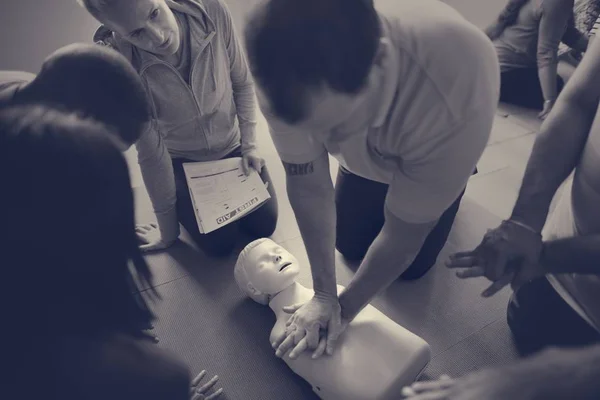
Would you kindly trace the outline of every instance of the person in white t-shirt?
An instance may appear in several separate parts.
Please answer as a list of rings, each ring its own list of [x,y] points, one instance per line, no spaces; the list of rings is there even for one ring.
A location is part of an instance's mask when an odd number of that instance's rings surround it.
[[[333,352],[335,341],[346,325],[380,292],[401,275],[408,278],[420,277],[433,265],[447,238],[466,185],[488,141],[499,96],[499,66],[491,40],[450,6],[435,0],[410,0],[375,6],[369,0],[270,0],[258,7],[246,29],[247,49],[261,107],[269,123],[271,135],[287,173],[287,190],[306,248],[311,265],[315,295],[308,303],[286,308],[292,314],[287,332],[272,343],[279,357],[292,347],[300,350],[315,349],[314,356]],[[346,258],[362,262],[355,277],[338,299],[335,275],[335,248]],[[335,157],[341,165],[335,190],[330,177],[329,155]]]
[[[449,268],[465,268],[457,273],[463,278],[484,276],[494,282],[483,294],[488,297],[510,283],[515,290],[508,307],[508,322],[520,353],[528,358],[518,363],[497,369],[480,371],[455,380],[447,379],[413,385],[407,393],[412,394],[411,400],[440,399],[600,399],[600,89],[600,42],[592,40],[588,51],[558,99],[536,140],[512,215],[497,228],[487,233],[482,242],[475,250],[456,254],[450,259]],[[553,211],[548,213],[554,196],[558,198]],[[558,190],[565,181],[564,190]]]

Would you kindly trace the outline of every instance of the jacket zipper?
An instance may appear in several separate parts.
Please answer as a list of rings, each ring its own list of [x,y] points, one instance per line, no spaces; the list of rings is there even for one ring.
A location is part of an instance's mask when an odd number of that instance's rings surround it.
[[[192,88],[193,86],[193,78],[194,74],[193,73],[198,60],[200,57],[206,50],[208,46],[211,42],[214,36],[215,32],[213,30],[207,37],[205,41],[204,47],[200,50],[192,62],[190,59],[191,64],[189,74],[189,85],[186,84],[194,99],[195,104],[199,115],[201,115],[200,106],[199,108],[198,100]],[[205,132],[203,131],[207,145],[208,151],[212,150],[211,149],[211,145],[209,140]],[[217,67],[214,64],[213,69]],[[216,90],[216,81],[215,84],[215,92]],[[213,64],[215,63],[213,59]]]
[[[192,83],[193,71],[195,66],[199,58],[204,52],[208,46],[213,37],[215,33],[214,31],[208,35],[204,46],[194,59],[190,66],[189,80],[190,82],[189,84],[183,79],[177,69],[170,64],[158,59],[150,65],[144,68],[144,72],[148,69],[154,65],[161,64],[169,68],[175,74],[191,96],[194,101],[198,116],[202,114],[200,109],[198,100],[192,88],[193,82]],[[211,149],[211,145],[209,140],[207,136],[203,130],[203,133],[205,141],[208,151],[212,150]],[[216,87],[216,81],[215,84]]]

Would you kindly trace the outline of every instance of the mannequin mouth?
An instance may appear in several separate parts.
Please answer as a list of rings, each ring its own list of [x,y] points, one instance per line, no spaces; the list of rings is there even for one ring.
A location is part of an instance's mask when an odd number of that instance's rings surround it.
[[[279,272],[283,271],[286,268],[292,264],[291,262],[287,262],[283,264],[279,270]]]

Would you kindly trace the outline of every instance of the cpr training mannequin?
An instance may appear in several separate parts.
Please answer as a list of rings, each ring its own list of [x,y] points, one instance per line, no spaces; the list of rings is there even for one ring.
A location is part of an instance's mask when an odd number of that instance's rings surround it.
[[[365,400],[398,399],[402,388],[415,380],[430,360],[430,348],[424,340],[397,324],[374,307],[368,304],[355,318],[340,337],[333,355],[312,359],[310,352],[304,352],[292,360],[287,354],[282,358],[293,371],[309,383],[320,398],[327,400]],[[260,304],[269,305],[276,315],[277,321],[270,334],[270,341],[285,330],[286,322],[290,315],[283,311],[282,307],[310,300],[314,292],[295,282],[301,268],[295,257],[270,239],[258,239],[247,245],[238,257],[234,272],[237,284],[247,295]],[[338,292],[345,289],[338,285]]]

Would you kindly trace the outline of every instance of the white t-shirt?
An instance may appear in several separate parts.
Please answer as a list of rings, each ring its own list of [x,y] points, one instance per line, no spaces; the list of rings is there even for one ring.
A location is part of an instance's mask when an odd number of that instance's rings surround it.
[[[580,161],[571,180],[569,181],[545,227],[543,234],[545,240],[549,240],[581,235],[591,235],[600,234],[600,107],[599,107]],[[565,301],[581,316],[600,332],[600,275],[561,274],[548,276],[549,281]]]
[[[383,36],[392,43],[390,67],[386,70],[382,92],[382,104],[374,124],[366,132],[354,134],[338,142],[324,134],[324,139],[316,140],[319,136],[304,132],[266,115],[271,129],[271,135],[282,160],[289,163],[307,163],[313,161],[326,151],[354,174],[390,185],[385,205],[395,216],[409,223],[424,223],[436,220],[453,203],[465,186],[489,139],[499,95],[499,67],[494,47],[486,36],[451,7],[436,0],[404,0],[376,7],[382,24]]]

